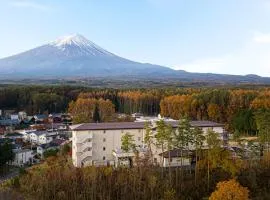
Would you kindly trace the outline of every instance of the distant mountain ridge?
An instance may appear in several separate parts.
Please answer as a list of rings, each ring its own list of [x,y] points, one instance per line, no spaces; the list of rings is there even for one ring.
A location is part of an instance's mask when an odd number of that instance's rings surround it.
[[[0,59],[0,79],[7,78],[40,78],[44,77],[48,78],[87,77],[113,77],[124,76],[128,78],[128,76],[148,78],[156,78],[167,79],[172,78],[187,81],[204,81],[237,82],[270,83],[270,78],[265,78],[255,75],[240,76],[205,73],[192,73],[181,70],[174,70],[170,68],[162,66],[145,63],[141,63],[129,60],[118,56],[100,47],[79,34],[76,34],[68,36],[62,37],[52,42],[22,53],[12,56],[6,58]]]

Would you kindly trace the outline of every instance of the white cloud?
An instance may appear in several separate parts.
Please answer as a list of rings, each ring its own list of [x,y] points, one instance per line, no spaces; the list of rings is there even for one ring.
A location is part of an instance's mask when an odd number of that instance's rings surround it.
[[[256,74],[262,76],[266,76],[270,77],[270,34],[264,34],[257,32],[250,38],[249,42],[246,43],[246,45],[239,49],[226,55],[222,55],[216,58],[208,58],[195,60],[191,62],[178,65],[175,69],[181,69],[192,72],[207,72],[211,73],[234,74],[238,74],[242,75],[251,74]]]
[[[175,68],[176,69],[182,69],[186,70],[190,72],[201,72],[205,73],[212,72],[216,71],[216,69],[222,67],[224,64],[224,60],[221,58],[208,58],[206,59],[202,59],[193,61],[190,63],[186,63]]]
[[[258,43],[265,43],[263,44],[267,43],[270,43],[270,34],[266,34],[258,32],[257,32],[255,36],[254,37],[254,41]]]
[[[30,1],[26,1],[22,0],[20,1],[14,1],[10,3],[11,6],[21,8],[29,8],[38,10],[43,11],[49,11],[51,8],[45,5]]]

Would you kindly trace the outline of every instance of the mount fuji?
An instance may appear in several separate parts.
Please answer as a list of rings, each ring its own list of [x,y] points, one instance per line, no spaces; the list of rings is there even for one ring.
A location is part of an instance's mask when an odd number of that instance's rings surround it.
[[[60,38],[52,42],[25,52],[12,56],[6,58],[0,59],[0,79],[33,78],[34,79],[45,78],[49,79],[60,78],[73,78],[98,77],[105,78],[120,77],[126,79],[129,77],[134,77],[138,79],[142,78],[147,80],[152,79],[158,79],[180,81],[189,81],[229,83],[265,83],[270,84],[270,78],[261,77],[256,75],[248,75],[244,76],[236,75],[217,74],[207,73],[192,73],[181,70],[174,70],[168,67],[144,63],[135,62],[118,56],[100,47],[79,34],[75,34]]]
[[[174,70],[156,65],[146,64],[136,62],[122,58],[114,54],[109,52],[90,41],[83,36],[78,34],[62,37],[54,41],[44,45],[22,53],[9,57],[0,60],[0,75],[22,77],[66,77],[91,76],[95,77],[131,75],[135,76],[144,74],[144,75],[157,73],[168,74],[172,73]]]

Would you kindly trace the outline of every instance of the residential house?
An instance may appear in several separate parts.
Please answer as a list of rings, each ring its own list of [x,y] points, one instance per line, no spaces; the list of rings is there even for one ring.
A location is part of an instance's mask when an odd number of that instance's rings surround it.
[[[46,123],[48,120],[48,116],[45,114],[36,114],[38,115],[34,115],[35,122],[39,124]]]
[[[39,136],[39,142],[37,143],[42,144],[46,144],[51,142],[56,139],[59,139],[60,137],[60,135],[56,132],[48,132],[45,134],[43,134]]]
[[[29,140],[31,143],[40,144],[45,144],[50,142],[54,139],[60,138],[59,137],[59,136],[58,132],[39,131],[34,131],[29,134]]]
[[[18,113],[18,117],[20,121],[22,121],[26,120],[27,121],[28,120],[27,113],[25,111],[21,111]]]
[[[50,142],[51,143],[42,144],[38,146],[37,147],[37,154],[41,156],[42,158],[44,153],[44,152],[48,150],[55,149],[60,149],[62,145],[66,143],[66,140],[60,139],[55,139]]]
[[[163,163],[161,159],[161,165],[163,165],[163,167],[168,167],[185,166],[189,166],[191,165],[193,160],[192,151],[186,150],[183,149],[182,151],[179,149],[172,149],[174,150],[166,151],[164,152],[159,154],[159,155],[163,161]]]
[[[40,143],[39,139],[41,137],[39,136],[46,135],[47,132],[45,131],[33,131],[35,132],[31,132],[29,135],[29,141],[32,143],[39,144]]]
[[[61,123],[62,121],[62,114],[60,113],[55,113],[53,114],[49,114],[49,115],[48,119],[49,123]]]
[[[17,114],[11,114],[10,117],[11,120],[18,120],[19,122],[19,115]]]
[[[22,167],[26,165],[29,165],[33,163],[34,153],[32,150],[28,149],[13,149],[13,151],[15,155],[14,159],[11,164],[15,166]]]
[[[13,133],[8,133],[4,135],[6,136],[4,137],[9,138],[13,140],[19,139],[23,139],[23,134],[15,132]]]

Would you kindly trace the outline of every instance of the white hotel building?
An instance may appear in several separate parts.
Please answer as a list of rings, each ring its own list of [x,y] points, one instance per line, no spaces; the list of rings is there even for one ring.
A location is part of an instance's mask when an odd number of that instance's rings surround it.
[[[145,122],[115,122],[111,123],[88,123],[77,125],[71,126],[72,132],[72,158],[74,166],[79,167],[91,165],[116,165],[127,164],[122,158],[133,157],[135,153],[131,152],[126,153],[121,150],[121,138],[124,134],[129,133],[133,136],[134,142],[138,149],[141,154],[147,151],[146,144],[144,143],[145,129],[144,131]],[[220,139],[224,141],[224,129],[222,124],[217,123],[209,121],[191,121],[190,123],[192,127],[201,127],[205,134],[209,128],[220,134]],[[158,156],[162,151],[154,146],[152,148],[154,160],[161,163],[161,156]],[[174,127],[172,128],[177,128],[179,121],[168,121],[165,123],[169,123]],[[155,122],[152,122],[153,134],[155,134]]]

